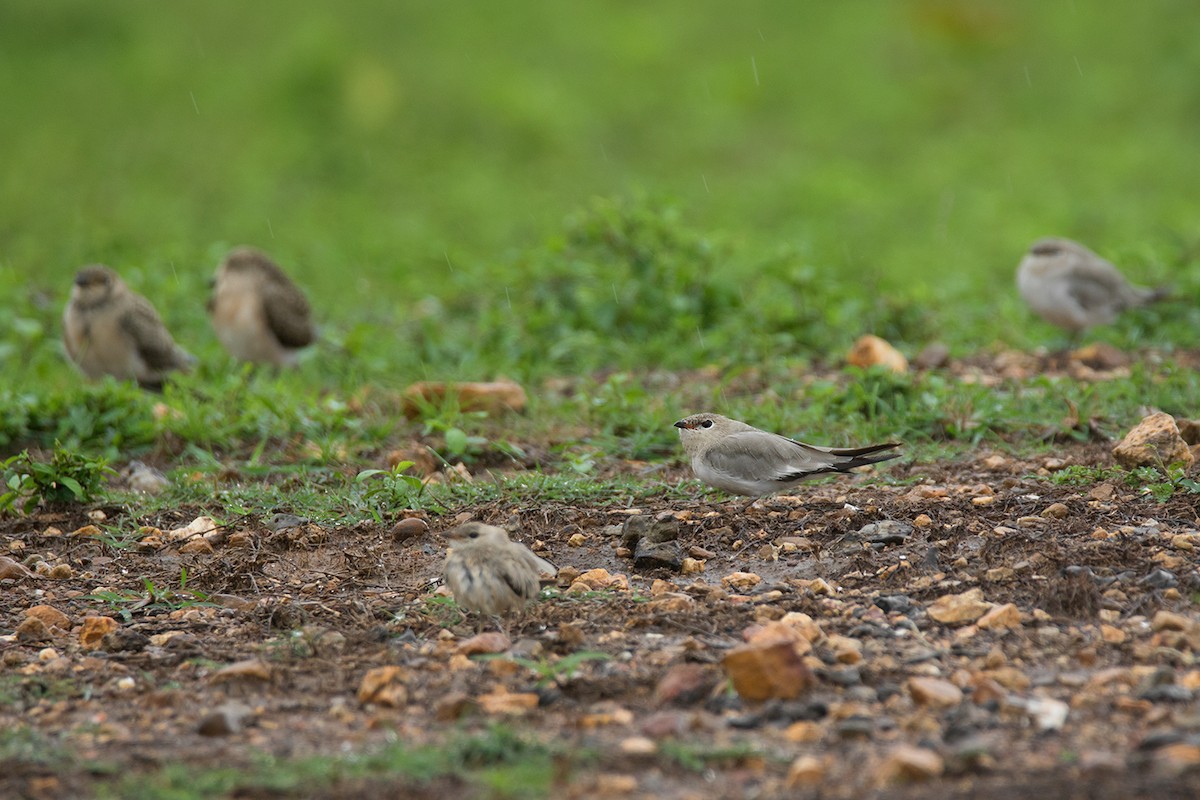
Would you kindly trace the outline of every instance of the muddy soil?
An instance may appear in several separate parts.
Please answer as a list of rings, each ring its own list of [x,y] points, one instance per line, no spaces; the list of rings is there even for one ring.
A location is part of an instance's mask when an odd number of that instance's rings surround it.
[[[561,578],[520,616],[503,621],[511,656],[546,665],[583,650],[607,655],[549,677],[507,659],[467,658],[464,643],[497,625],[458,613],[441,587],[444,518],[430,519],[431,530],[397,541],[390,524],[334,528],[250,518],[235,521],[206,548],[152,534],[146,545],[119,548],[85,531],[99,510],[112,522],[171,530],[194,521],[196,508],[130,521],[122,508],[80,509],[0,522],[0,535],[10,556],[43,571],[2,581],[0,728],[52,744],[68,758],[6,746],[0,771],[0,797],[83,797],[121,777],[184,761],[193,767],[250,764],[264,752],[283,760],[370,750],[391,742],[432,743],[500,721],[561,751],[555,793],[566,796],[745,797],[1026,797],[1193,797],[1200,791],[1200,619],[1194,549],[1200,545],[1195,494],[1160,501],[1125,485],[1058,486],[1046,477],[1065,463],[1107,464],[1105,447],[1073,444],[1049,462],[982,452],[968,463],[890,464],[886,475],[845,477],[747,506],[744,500],[588,508],[551,503],[470,507],[458,516],[499,524],[562,568]],[[722,659],[766,623],[804,619],[820,626],[804,659],[814,683],[796,698],[750,702],[729,688]],[[248,788],[235,796],[469,796],[480,789],[451,776],[428,784],[400,777],[385,781],[350,780],[293,795]],[[639,515],[678,522],[677,548],[690,570],[636,563],[620,537],[627,519]],[[947,621],[941,607],[975,588],[990,618]],[[400,667],[388,690],[363,703],[364,675],[388,665]],[[43,628],[25,621],[34,606],[50,606],[66,617]],[[697,665],[678,692],[662,680],[681,663]]]

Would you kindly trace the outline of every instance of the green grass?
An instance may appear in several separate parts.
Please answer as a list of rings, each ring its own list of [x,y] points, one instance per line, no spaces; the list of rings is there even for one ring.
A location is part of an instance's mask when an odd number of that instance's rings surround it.
[[[132,512],[198,505],[218,518],[288,509],[321,520],[382,519],[404,506],[444,513],[495,500],[628,504],[650,496],[688,498],[703,490],[646,477],[610,477],[617,460],[664,462],[680,457],[673,420],[705,408],[825,444],[901,439],[915,461],[976,448],[1047,449],[1050,441],[1123,432],[1145,405],[1193,416],[1200,378],[1171,354],[1200,346],[1200,245],[1193,199],[1200,163],[1190,158],[1200,121],[1192,85],[1200,60],[1200,7],[1173,0],[1116,8],[1027,0],[991,6],[935,0],[827,5],[770,1],[697,13],[692,4],[402,6],[362,1],[332,11],[267,1],[251,8],[123,6],[105,11],[71,0],[49,7],[20,2],[0,8],[0,91],[13,124],[0,127],[8,167],[0,184],[0,348],[0,458],[29,450],[45,462],[54,446],[119,465],[140,455],[169,468],[174,488],[158,499],[108,493]],[[1083,239],[1144,283],[1173,283],[1178,300],[1128,314],[1091,338],[1166,353],[1164,363],[1136,363],[1129,379],[1093,384],[1037,376],[984,387],[937,373],[902,376],[837,367],[854,338],[874,331],[912,355],[934,340],[959,354],[1063,344],[1063,335],[1033,318],[1015,296],[1012,270],[1031,239],[1051,232]],[[157,304],[178,339],[201,359],[157,396],[109,380],[85,385],[63,357],[58,323],[74,269],[90,261],[107,261]],[[225,356],[204,319],[208,277],[228,246],[246,241],[270,250],[311,294],[323,338],[296,370],[278,376],[237,366]],[[404,419],[398,393],[415,379],[517,379],[531,394],[525,416],[493,419],[446,403]],[[462,461],[480,480],[423,488],[388,466],[414,448],[450,465]],[[529,473],[488,480],[488,468],[519,465]]]
[[[268,792],[279,797],[301,797],[315,790],[333,791],[340,787],[377,785],[385,788],[391,781],[418,788],[439,779],[452,779],[464,786],[468,796],[511,799],[547,797],[555,769],[553,760],[559,749],[517,733],[506,726],[494,725],[480,733],[461,733],[439,744],[418,746],[396,743],[372,752],[348,756],[323,756],[283,759],[260,758],[247,766],[214,768],[174,764],[152,773],[130,775],[113,784],[98,786],[98,797],[145,798],[180,800],[229,796],[248,791]],[[575,753],[570,757],[576,762],[587,754]]]

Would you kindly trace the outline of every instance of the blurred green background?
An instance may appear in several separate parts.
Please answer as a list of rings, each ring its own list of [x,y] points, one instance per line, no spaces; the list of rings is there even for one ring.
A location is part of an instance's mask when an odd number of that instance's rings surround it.
[[[203,317],[208,278],[225,248],[245,242],[267,249],[309,290],[327,338],[309,371],[343,381],[569,373],[602,367],[680,366],[761,359],[834,360],[860,332],[880,332],[911,352],[935,338],[959,352],[993,345],[1053,345],[1063,338],[1018,305],[1012,271],[1031,239],[1052,233],[1081,239],[1142,283],[1172,282],[1185,301],[1136,315],[1097,335],[1123,345],[1196,346],[1200,113],[1200,5],[1182,0],[1136,3],[1028,0],[994,3],[941,0],[711,3],[353,2],[326,6],[277,2],[245,4],[37,3],[0,4],[0,154],[0,287],[10,300],[0,314],[0,357],[9,382],[68,385],[78,379],[60,357],[58,319],[74,271],[85,262],[108,262],[158,306],[178,339],[211,365],[224,358]]]

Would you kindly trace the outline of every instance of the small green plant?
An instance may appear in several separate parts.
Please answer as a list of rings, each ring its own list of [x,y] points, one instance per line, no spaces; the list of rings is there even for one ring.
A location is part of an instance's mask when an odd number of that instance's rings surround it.
[[[370,469],[359,472],[354,479],[355,484],[362,488],[362,496],[371,512],[377,520],[381,520],[381,511],[396,508],[415,508],[425,492],[426,487],[420,477],[405,472],[415,464],[411,461],[400,461],[391,470]]]
[[[755,758],[763,758],[766,754],[750,744],[739,743],[721,747],[714,747],[682,741],[663,740],[659,749],[663,756],[689,771],[700,772],[714,765],[736,763]]]
[[[609,660],[611,655],[596,651],[578,651],[555,661],[545,657],[534,659],[515,657],[510,658],[503,654],[491,654],[480,656],[480,660],[493,660],[499,658],[506,658],[535,672],[539,677],[536,685],[539,689],[553,684],[560,687],[571,680],[583,662],[591,660]]]
[[[126,622],[130,621],[134,612],[169,611],[198,607],[216,607],[216,603],[210,602],[207,594],[197,590],[187,588],[188,577],[186,568],[182,568],[178,588],[156,586],[149,578],[143,578],[143,592],[100,591],[86,596],[83,599],[105,602],[117,608],[118,612]]]
[[[1079,465],[1071,465],[1053,474],[1049,480],[1059,485],[1086,485],[1106,481],[1118,482],[1152,496],[1158,503],[1166,502],[1179,492],[1200,495],[1200,482],[1188,477],[1183,464],[1174,464],[1167,466],[1143,466],[1128,470],[1117,467],[1094,467]]]
[[[87,456],[67,450],[57,443],[49,461],[42,461],[31,456],[27,450],[9,458],[1,463],[5,492],[0,497],[0,512],[13,512],[19,504],[23,512],[28,513],[40,503],[50,504],[70,501],[89,502],[100,493],[104,475],[112,472],[104,458]]]

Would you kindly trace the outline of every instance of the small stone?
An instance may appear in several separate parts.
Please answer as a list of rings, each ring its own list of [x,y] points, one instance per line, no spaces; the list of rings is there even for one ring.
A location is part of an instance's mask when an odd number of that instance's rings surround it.
[[[79,636],[82,646],[86,649],[95,649],[99,647],[104,636],[120,627],[115,619],[104,616],[88,616],[83,619],[82,629]]]
[[[638,542],[634,552],[634,567],[641,570],[647,570],[663,568],[679,572],[683,566],[683,557],[680,545],[675,541],[652,542],[644,538]]]
[[[642,736],[635,736],[623,739],[618,745],[618,749],[623,753],[627,755],[640,756],[651,756],[658,752],[658,746],[652,739]]]
[[[853,638],[834,634],[828,637],[827,644],[832,651],[837,662],[843,664],[854,665],[862,662],[863,658],[862,651],[862,642]]]
[[[49,628],[41,618],[36,616],[28,616],[17,626],[15,633],[17,641],[26,644],[44,643],[50,640],[51,636]]]
[[[789,768],[785,782],[785,786],[789,789],[820,784],[825,775],[825,766],[822,760],[812,755],[802,755],[794,760]]]
[[[25,578],[34,577],[34,573],[28,569],[19,562],[5,556],[0,556],[0,580],[9,579],[15,579],[19,580]]]
[[[570,536],[567,542],[568,546],[575,547],[581,547],[586,544],[587,538],[583,533],[577,532]]]
[[[1163,412],[1157,412],[1143,418],[1112,450],[1116,462],[1129,469],[1141,466],[1181,463],[1186,466],[1194,463],[1194,458],[1173,417]]]
[[[924,528],[930,526],[932,523],[932,518],[923,513],[914,518],[912,525],[916,528]]]
[[[893,746],[876,771],[875,776],[876,785],[885,786],[903,783],[924,781],[940,776],[944,769],[944,759],[934,751],[925,748],[904,744]]]
[[[1067,703],[1052,698],[1034,697],[1026,701],[1025,706],[1027,712],[1033,720],[1038,730],[1044,732],[1060,730],[1065,723],[1069,712],[1069,707]]]
[[[596,776],[593,784],[589,789],[587,796],[599,798],[607,798],[632,794],[637,790],[637,779],[633,775],[614,773],[603,773]]]
[[[983,600],[982,589],[974,588],[961,593],[941,596],[927,607],[927,614],[936,621],[948,625],[960,624],[974,622],[988,612],[992,606]]]
[[[166,537],[173,542],[182,541],[201,536],[221,527],[212,518],[205,516],[199,516],[187,525],[167,532]]]
[[[260,659],[248,659],[232,663],[220,669],[211,676],[210,682],[214,684],[240,680],[270,681],[273,673],[271,665]]]
[[[71,627],[71,622],[69,617],[59,610],[49,605],[39,605],[29,608],[24,612],[26,617],[36,617],[40,619],[49,627],[55,627],[65,631],[69,631]]]
[[[149,638],[140,632],[124,628],[119,628],[104,635],[100,642],[100,649],[106,652],[135,652],[143,650],[149,643]]]
[[[1016,628],[1021,626],[1021,615],[1019,610],[1012,602],[1004,605],[994,607],[977,620],[976,624],[983,629],[1001,629]]]
[[[707,697],[718,681],[718,677],[713,670],[703,665],[694,663],[684,663],[673,665],[659,681],[654,692],[655,703],[660,706],[668,704],[682,706],[689,705]]]
[[[457,408],[463,411],[485,411],[491,416],[497,416],[503,413],[522,413],[527,403],[526,391],[519,385],[511,381],[481,382],[457,382],[423,381],[412,384],[403,391],[401,403],[401,412],[411,420],[420,416],[423,408],[443,406],[447,397],[453,397]]]
[[[892,613],[907,614],[913,609],[913,605],[910,599],[905,595],[886,595],[875,598],[874,603],[886,613]]]
[[[1123,644],[1127,639],[1127,634],[1119,628],[1108,624],[1100,624],[1100,630],[1102,639],[1107,643],[1112,644]]]
[[[537,708],[539,702],[538,695],[533,693],[513,693],[503,686],[496,686],[491,693],[478,696],[477,701],[480,707],[485,713],[495,715],[522,716]]]
[[[993,454],[983,459],[982,464],[986,469],[993,470],[999,470],[1009,466],[1009,458],[998,454]]]
[[[204,736],[225,736],[240,732],[243,728],[246,720],[253,715],[253,710],[245,704],[235,701],[230,701],[220,705],[201,720],[197,727],[197,732]]]
[[[801,743],[811,743],[820,741],[823,736],[823,729],[818,723],[807,720],[800,720],[790,724],[783,732],[784,739],[790,742]]]
[[[103,531],[95,525],[89,524],[76,529],[67,535],[71,537],[90,538],[98,538],[103,535]]]
[[[485,632],[463,641],[456,649],[457,653],[468,656],[480,654],[493,654],[506,652],[512,645],[511,640],[505,634],[498,632]]]
[[[1155,615],[1151,623],[1151,629],[1156,632],[1161,631],[1186,631],[1191,629],[1194,624],[1190,618],[1184,615],[1164,610],[1160,610]]]
[[[390,533],[394,542],[403,542],[422,537],[428,532],[429,527],[427,522],[421,518],[413,517],[398,520],[392,527]]]
[[[862,527],[858,532],[861,541],[871,544],[901,544],[913,533],[913,525],[899,520],[883,520],[878,522],[870,523]]]
[[[356,696],[359,703],[365,705],[369,703],[389,707],[400,707],[407,704],[408,696],[406,682],[410,674],[404,667],[393,665],[369,669],[361,680]]]
[[[910,695],[915,703],[936,708],[950,708],[958,705],[963,700],[963,692],[959,687],[948,681],[931,677],[917,676],[909,679],[906,684]]]
[[[215,551],[213,545],[206,539],[202,536],[198,536],[183,544],[179,549],[180,554],[211,554]]]
[[[135,460],[130,462],[126,469],[122,473],[130,489],[135,492],[151,495],[159,495],[171,486],[171,482],[161,471],[139,460]]]
[[[908,371],[908,361],[898,350],[885,340],[877,336],[868,334],[862,336],[854,343],[846,359],[850,365],[865,368],[878,365],[898,374],[902,374]]]
[[[684,557],[682,564],[681,574],[698,574],[703,572],[706,565],[706,561],[688,557]]]
[[[456,720],[463,716],[466,712],[474,706],[473,701],[465,693],[452,691],[439,698],[434,705],[434,715],[440,721],[447,722]]]
[[[746,592],[761,582],[762,577],[754,573],[744,572],[735,572],[725,576],[721,580],[722,584],[731,589],[742,592]]]
[[[949,361],[950,352],[948,347],[940,342],[931,342],[923,348],[913,361],[914,365],[917,369],[926,370],[938,369],[946,365]]]
[[[1070,513],[1070,509],[1063,503],[1057,502],[1048,506],[1041,512],[1040,516],[1044,518],[1059,519],[1066,518]]]
[[[745,699],[754,701],[775,698],[789,699],[799,697],[813,685],[815,679],[791,641],[776,640],[765,644],[749,643],[733,648],[727,652],[722,662],[725,671],[739,695]]]

